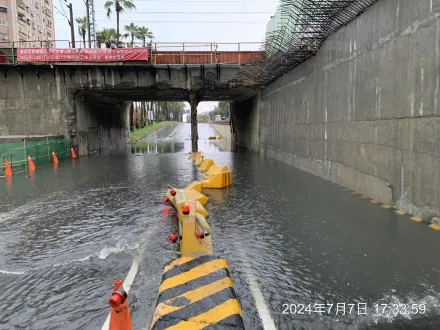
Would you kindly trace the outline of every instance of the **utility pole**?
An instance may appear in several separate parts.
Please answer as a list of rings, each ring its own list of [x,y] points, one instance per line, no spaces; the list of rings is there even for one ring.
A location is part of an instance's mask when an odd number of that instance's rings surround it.
[[[67,19],[70,26],[71,32],[71,42],[72,48],[75,48],[75,34],[73,16],[73,10],[72,3],[67,4],[67,0],[64,0],[67,7],[69,9],[70,19],[66,17],[63,13],[63,16]]]
[[[87,21],[88,43],[90,49],[91,47],[91,36],[90,21],[89,4],[89,0],[86,0],[86,15]]]
[[[68,3],[70,4],[66,6],[69,8],[70,14],[70,20],[69,22],[71,30],[72,48],[75,48],[75,32],[74,28],[73,13],[72,3]]]

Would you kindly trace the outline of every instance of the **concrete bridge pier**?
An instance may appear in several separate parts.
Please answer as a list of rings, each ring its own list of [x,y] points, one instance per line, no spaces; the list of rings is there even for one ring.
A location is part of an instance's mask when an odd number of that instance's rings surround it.
[[[192,148],[192,152],[198,152],[198,140],[197,119],[197,107],[200,100],[197,95],[197,94],[192,92],[189,96],[190,96],[191,116],[191,132]]]

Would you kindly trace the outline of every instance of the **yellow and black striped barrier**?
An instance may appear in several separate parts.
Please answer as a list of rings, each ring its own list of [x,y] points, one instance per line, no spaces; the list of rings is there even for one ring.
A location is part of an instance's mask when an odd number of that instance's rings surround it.
[[[215,329],[219,330],[226,329],[235,329],[240,330],[244,328],[240,305],[237,299],[230,276],[226,260],[210,255],[195,257],[182,257],[167,264],[164,269],[155,310],[150,330],[176,330]]]
[[[164,202],[170,202],[177,211],[179,228],[178,235],[173,234],[168,237],[171,242],[180,243],[181,258],[172,261],[165,266],[150,330],[165,330],[226,329],[244,330],[244,326],[240,306],[235,293],[226,260],[212,255],[211,230],[206,220],[208,213],[204,207],[208,202],[207,197],[202,194],[202,187],[222,188],[231,184],[231,176],[227,166],[214,165],[213,160],[205,159],[201,153],[191,153],[189,157],[205,176],[205,181],[195,181],[183,189],[170,187],[164,198]]]

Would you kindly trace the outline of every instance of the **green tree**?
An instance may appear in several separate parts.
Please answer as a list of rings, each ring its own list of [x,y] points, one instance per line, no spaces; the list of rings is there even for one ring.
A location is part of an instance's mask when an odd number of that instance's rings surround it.
[[[138,27],[136,31],[135,32],[135,37],[143,41],[143,47],[146,47],[146,40],[147,38],[150,39],[150,40],[154,38],[153,34],[148,28],[144,27]]]
[[[85,49],[86,47],[86,42],[87,24],[87,18],[85,17],[79,17],[75,19],[78,24],[78,31],[83,40],[83,43]]]
[[[218,104],[218,106],[216,108],[218,112],[221,116],[222,117],[229,117],[230,105],[230,103],[226,101],[220,101]]]
[[[102,43],[106,45],[106,48],[110,48],[112,43],[116,43],[117,42],[116,33],[115,29],[111,28],[112,29],[104,29],[98,32],[97,31],[97,36],[98,48],[100,48]]]
[[[215,116],[220,114],[221,118],[228,118],[230,113],[230,103],[226,101],[221,101],[217,103],[219,104],[215,107],[215,109],[209,112],[209,117],[211,120],[215,120]]]
[[[125,39],[126,38],[130,37],[131,39],[131,47],[133,47],[134,43],[134,41],[135,35],[139,27],[137,26],[132,22],[124,27],[127,34],[124,34]]]
[[[129,0],[107,0],[104,5],[104,7],[107,11],[107,17],[110,18],[112,13],[113,6],[116,12],[116,28],[117,42],[117,46],[119,46],[119,39],[120,35],[119,24],[120,18],[119,20],[120,13],[126,9],[131,10],[136,8],[133,2]]]

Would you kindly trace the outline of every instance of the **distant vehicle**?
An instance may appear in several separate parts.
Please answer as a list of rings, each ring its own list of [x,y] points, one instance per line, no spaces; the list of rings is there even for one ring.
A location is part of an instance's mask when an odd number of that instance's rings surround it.
[[[183,114],[182,117],[182,122],[184,123],[188,122],[188,115],[187,114]]]

